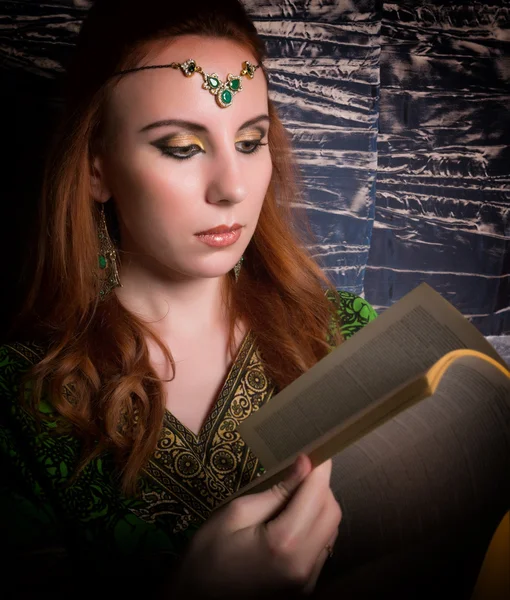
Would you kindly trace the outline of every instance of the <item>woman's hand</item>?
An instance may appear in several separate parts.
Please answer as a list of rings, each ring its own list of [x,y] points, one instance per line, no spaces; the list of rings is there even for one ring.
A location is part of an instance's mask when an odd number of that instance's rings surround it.
[[[247,495],[234,500],[213,514],[193,537],[176,573],[177,580],[169,581],[169,591],[202,598],[226,597],[241,598],[255,597],[272,592],[312,593],[328,553],[326,546],[335,542],[341,517],[341,510],[330,489],[331,459],[312,470],[309,458],[303,454],[298,457],[284,480],[270,489],[260,493]]]

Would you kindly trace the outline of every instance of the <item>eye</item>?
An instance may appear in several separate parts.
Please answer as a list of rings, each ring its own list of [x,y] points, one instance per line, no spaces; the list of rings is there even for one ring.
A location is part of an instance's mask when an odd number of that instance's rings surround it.
[[[242,146],[241,152],[247,154],[252,154],[258,151],[262,145],[266,147],[267,143],[263,143],[257,140],[251,141],[248,140],[239,142],[237,143]]]
[[[159,148],[161,152],[165,155],[169,156],[178,160],[185,160],[190,158],[203,151],[198,145],[194,144],[193,145],[183,146],[160,146]],[[190,152],[194,149],[198,149],[198,152]]]
[[[186,160],[191,158],[197,154],[204,152],[202,148],[195,144],[184,146],[165,146],[167,145],[158,146],[159,150],[166,156],[179,160]],[[236,145],[240,148],[240,152],[246,154],[252,154],[258,151],[260,147],[268,145],[267,143],[263,143],[257,140],[251,141],[246,140],[237,143]]]

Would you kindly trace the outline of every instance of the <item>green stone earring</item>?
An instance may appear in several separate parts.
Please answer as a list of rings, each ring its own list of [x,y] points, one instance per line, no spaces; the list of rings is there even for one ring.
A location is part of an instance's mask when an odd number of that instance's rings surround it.
[[[99,293],[100,299],[104,299],[115,287],[122,287],[120,281],[118,272],[116,251],[114,246],[108,233],[105,216],[103,203],[101,203],[99,227],[98,232],[99,243],[98,264],[99,268],[103,273],[101,276],[101,287]]]
[[[200,73],[203,79],[203,83],[202,88],[209,91],[216,99],[217,104],[223,109],[231,105],[234,95],[243,90],[241,79],[243,76],[249,79],[253,79],[255,71],[262,65],[255,65],[246,60],[242,64],[242,69],[238,75],[229,73],[223,82],[217,73],[206,74],[196,63],[193,59],[189,59],[182,63],[178,63],[174,62],[166,65],[154,65],[124,70],[114,73],[114,75],[123,75],[130,72],[146,69],[169,68],[180,69],[183,74],[187,77],[191,77],[196,73]]]

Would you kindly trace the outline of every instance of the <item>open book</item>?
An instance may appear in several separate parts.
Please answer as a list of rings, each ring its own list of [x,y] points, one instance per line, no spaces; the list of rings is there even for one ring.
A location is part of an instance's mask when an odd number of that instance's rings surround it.
[[[228,498],[227,502],[243,494],[263,491],[279,481],[284,470],[293,463],[299,453],[308,454],[314,467],[335,455],[410,406],[437,393],[443,396],[445,405],[454,401],[458,393],[497,394],[510,402],[510,372],[505,362],[477,329],[456,309],[429,285],[422,283],[329,354],[239,425],[238,431],[265,468],[264,475]],[[458,386],[471,380],[471,384]]]
[[[477,329],[462,314],[426,283],[421,284],[317,363],[239,425],[238,431],[265,468],[265,473],[228,498],[224,504],[243,494],[263,491],[279,481],[300,452],[309,455],[314,467],[332,456],[333,462],[330,486],[344,512],[332,559],[327,561],[321,579],[331,586],[330,595],[341,591],[341,598],[378,597],[378,590],[397,584],[392,597],[419,597],[417,584],[429,598],[449,580],[455,599],[461,586],[473,587],[491,537],[510,505],[510,374],[507,364]]]

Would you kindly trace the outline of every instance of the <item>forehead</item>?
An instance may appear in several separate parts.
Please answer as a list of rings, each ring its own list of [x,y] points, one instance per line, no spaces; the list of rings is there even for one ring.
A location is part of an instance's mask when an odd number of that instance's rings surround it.
[[[150,121],[171,118],[203,122],[209,129],[210,125],[235,127],[252,117],[268,111],[267,85],[261,69],[257,69],[253,78],[241,77],[242,90],[235,94],[231,105],[226,108],[219,107],[213,94],[202,88],[203,78],[199,72],[187,78],[180,69],[164,68],[160,69],[146,69],[121,76],[110,97],[107,110],[108,120],[117,127],[143,128]],[[191,58],[208,74],[216,73],[222,81],[226,81],[228,74],[239,75],[244,61],[258,64],[250,50],[230,40],[187,35],[177,38],[164,48],[150,53],[139,66],[160,65],[175,62],[181,63]]]

